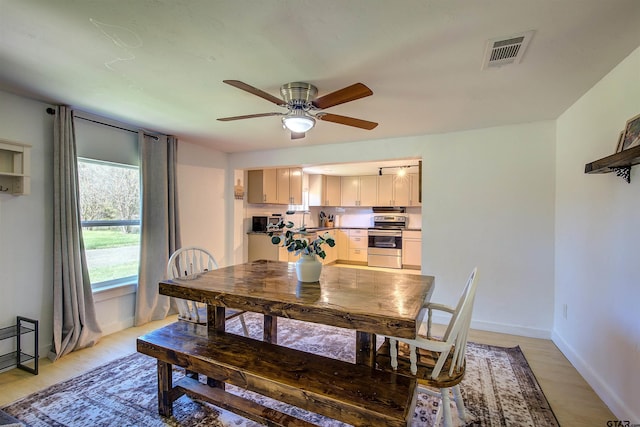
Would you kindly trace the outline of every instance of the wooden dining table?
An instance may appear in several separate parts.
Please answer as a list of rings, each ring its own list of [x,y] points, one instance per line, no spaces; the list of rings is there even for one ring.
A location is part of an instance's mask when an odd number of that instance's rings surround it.
[[[262,406],[254,401],[225,391],[225,384],[231,384],[356,426],[373,425],[403,426],[410,425],[416,400],[416,379],[375,369],[376,353],[376,334],[414,339],[425,314],[424,302],[430,298],[434,288],[434,278],[426,275],[332,266],[324,266],[318,283],[301,283],[296,279],[295,263],[260,260],[226,267],[188,277],[159,282],[159,294],[207,304],[207,326],[180,321],[137,338],[137,350],[158,360],[158,396],[159,414],[171,416],[173,402],[183,394],[204,400],[264,424],[281,426],[310,425],[305,421]],[[277,318],[285,318],[355,330],[355,363],[304,352],[277,344]],[[225,332],[225,309],[233,309],[264,314],[263,336],[261,340]],[[188,376],[173,384],[172,365],[183,366],[187,371],[205,375],[209,380],[207,386]]]
[[[203,303],[207,305],[207,325],[210,330],[224,331],[225,325],[225,308],[262,313],[264,317],[264,341],[277,343],[277,318],[281,317],[356,330],[356,363],[373,366],[376,334],[388,335],[403,338],[415,338],[425,313],[422,306],[430,297],[434,288],[434,277],[416,274],[334,266],[324,266],[318,283],[301,283],[297,279],[294,263],[260,260],[217,269],[182,281],[177,279],[164,281],[159,284],[159,293],[165,295]]]

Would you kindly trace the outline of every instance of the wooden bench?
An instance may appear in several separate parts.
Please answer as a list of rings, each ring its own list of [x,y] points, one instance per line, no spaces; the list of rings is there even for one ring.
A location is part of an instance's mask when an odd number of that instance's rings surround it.
[[[263,424],[283,426],[310,425],[306,422],[264,407],[252,401],[224,391],[224,384],[218,388],[205,385],[187,376],[172,385],[171,365],[176,365],[218,381],[231,384],[319,414],[357,426],[408,426],[414,413],[416,394],[416,380],[412,378],[297,350],[224,332],[207,332],[206,326],[183,322],[177,322],[137,338],[137,351],[158,359],[158,398],[160,415],[172,415],[172,402],[184,394],[201,399]]]

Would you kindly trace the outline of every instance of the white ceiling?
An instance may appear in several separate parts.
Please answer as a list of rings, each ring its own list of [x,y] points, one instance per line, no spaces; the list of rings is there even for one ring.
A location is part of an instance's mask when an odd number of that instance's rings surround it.
[[[636,0],[313,0],[110,0],[0,0],[0,88],[172,135],[229,152],[439,133],[556,118],[640,44],[640,1]],[[276,116],[222,123],[215,118],[284,110],[260,98],[222,83],[224,79],[238,79],[278,97],[281,84],[301,80],[318,86],[320,96],[360,81],[370,87],[375,95],[331,108],[328,112],[379,122],[379,127],[371,131],[321,121],[301,140],[291,141]],[[536,31],[521,64],[494,69],[480,70],[487,39],[504,37],[530,30]]]

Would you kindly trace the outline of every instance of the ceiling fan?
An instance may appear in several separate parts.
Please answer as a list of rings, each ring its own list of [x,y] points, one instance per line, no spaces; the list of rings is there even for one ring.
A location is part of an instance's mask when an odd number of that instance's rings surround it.
[[[316,119],[368,130],[374,129],[378,123],[350,117],[328,113],[321,110],[372,95],[374,94],[367,86],[361,83],[357,83],[318,98],[316,96],[318,92],[316,87],[311,84],[303,82],[294,82],[281,85],[280,92],[283,99],[278,98],[270,94],[238,80],[223,80],[223,82],[262,98],[288,110],[286,113],[274,112],[219,118],[220,121],[230,121],[269,116],[281,116],[283,126],[291,131],[291,139],[304,138],[307,131],[315,126]]]

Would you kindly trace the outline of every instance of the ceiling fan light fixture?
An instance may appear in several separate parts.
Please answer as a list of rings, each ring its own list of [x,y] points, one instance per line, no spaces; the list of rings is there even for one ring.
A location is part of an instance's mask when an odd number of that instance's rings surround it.
[[[292,132],[299,133],[305,133],[314,127],[316,122],[314,118],[306,114],[305,114],[304,110],[298,109],[294,109],[287,115],[283,116],[282,120],[283,124],[286,128]]]

